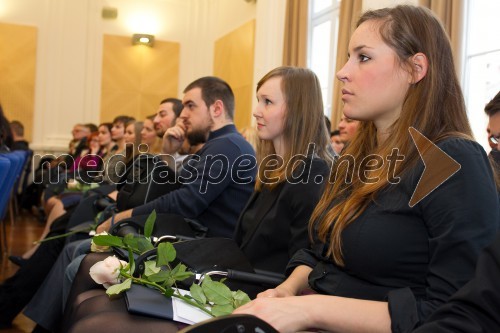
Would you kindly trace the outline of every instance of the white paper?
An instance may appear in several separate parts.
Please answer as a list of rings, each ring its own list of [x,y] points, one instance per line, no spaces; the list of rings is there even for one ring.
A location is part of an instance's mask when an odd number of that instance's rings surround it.
[[[193,306],[186,303],[182,300],[176,297],[172,297],[173,313],[173,320],[176,321],[188,324],[194,324],[212,318],[212,317],[198,308]],[[179,289],[178,291],[183,295],[190,295],[189,291]]]

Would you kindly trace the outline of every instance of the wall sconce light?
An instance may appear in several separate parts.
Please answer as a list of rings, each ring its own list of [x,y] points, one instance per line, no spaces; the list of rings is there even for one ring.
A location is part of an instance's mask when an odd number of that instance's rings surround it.
[[[154,43],[154,35],[144,34],[133,34],[132,39],[132,45],[144,45],[148,46],[153,47]]]

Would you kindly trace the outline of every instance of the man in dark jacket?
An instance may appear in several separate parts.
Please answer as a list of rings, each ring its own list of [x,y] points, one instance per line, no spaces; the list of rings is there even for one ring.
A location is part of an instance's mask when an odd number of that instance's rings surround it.
[[[25,140],[24,135],[24,127],[22,123],[16,120],[15,120],[10,123],[11,133],[12,131],[13,142],[11,148],[11,150],[29,150],[29,143]]]
[[[450,333],[500,332],[500,233],[492,245],[484,250],[478,261],[474,278],[464,286],[433,314],[424,325],[417,329],[414,333],[422,333],[426,332],[439,333],[449,332]]]

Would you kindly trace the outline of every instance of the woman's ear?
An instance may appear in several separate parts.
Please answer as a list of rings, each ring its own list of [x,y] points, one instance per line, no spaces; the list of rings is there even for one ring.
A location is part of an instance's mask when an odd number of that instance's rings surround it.
[[[413,67],[413,77],[411,83],[414,84],[418,82],[424,78],[426,76],[428,68],[428,60],[425,54],[424,54],[420,52],[412,56],[411,61],[411,63]]]

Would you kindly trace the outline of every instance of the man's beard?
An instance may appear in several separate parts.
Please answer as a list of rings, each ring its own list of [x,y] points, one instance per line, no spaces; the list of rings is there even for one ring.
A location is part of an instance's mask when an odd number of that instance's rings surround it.
[[[208,137],[210,130],[209,126],[208,128],[202,129],[198,129],[188,132],[186,136],[188,141],[191,146],[197,145],[203,143],[205,143]]]
[[[155,131],[158,137],[162,139],[164,137],[164,133],[165,135],[167,129],[165,129],[160,125],[156,126],[155,127]],[[175,126],[175,118],[171,123],[169,127],[169,128]]]
[[[165,130],[164,132],[162,128],[158,128],[157,130],[156,128],[156,133],[157,137],[161,138],[161,139],[163,138],[166,131]]]

